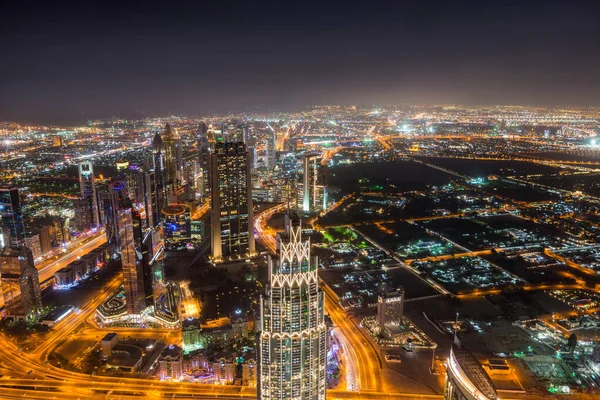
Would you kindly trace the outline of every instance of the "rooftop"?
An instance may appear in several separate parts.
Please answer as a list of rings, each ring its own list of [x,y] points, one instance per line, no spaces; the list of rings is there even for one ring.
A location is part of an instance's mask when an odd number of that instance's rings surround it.
[[[452,349],[452,354],[461,371],[474,387],[482,393],[487,399],[497,399],[498,397],[495,386],[477,359],[469,352],[453,344]]]

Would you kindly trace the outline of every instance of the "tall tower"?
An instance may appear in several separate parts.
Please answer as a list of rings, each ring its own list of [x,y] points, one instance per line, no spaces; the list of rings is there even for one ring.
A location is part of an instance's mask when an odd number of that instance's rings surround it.
[[[143,178],[144,205],[146,212],[146,226],[150,228],[158,226],[161,210],[159,206],[161,202],[158,184],[155,172],[144,172]]]
[[[266,165],[269,170],[275,167],[276,157],[275,158],[276,152],[276,133],[274,129],[269,126],[270,130],[268,134],[265,145],[266,151]]]
[[[307,213],[324,209],[326,200],[326,189],[322,182],[321,172],[318,155],[310,153],[303,156],[303,174],[302,191],[299,190],[298,197],[302,202],[300,206],[303,212]]]
[[[164,147],[165,173],[164,177],[165,181],[165,188],[168,193],[175,193],[178,184],[177,175],[177,162],[176,135],[173,131],[168,123],[167,123],[164,130],[162,140]]]
[[[16,186],[8,186],[6,187],[0,187],[0,205],[1,209],[0,213],[2,222],[3,237],[3,243],[0,243],[1,247],[8,247],[17,248],[25,243],[25,231],[22,217],[22,213],[20,199],[18,189]]]
[[[20,272],[19,283],[24,313],[26,319],[41,315],[42,310],[42,303],[38,272],[34,264],[33,254],[30,249],[24,246],[21,246],[18,258],[20,265]]]
[[[214,151],[211,155],[211,203],[212,209],[211,220],[212,224],[211,241],[212,258],[216,261],[220,261],[225,258],[240,258],[254,255],[255,251],[250,169],[247,152],[243,142],[217,142]]]
[[[141,217],[133,207],[129,199],[125,195],[119,199],[117,214],[118,226],[118,241],[120,245],[123,279],[128,314],[133,315],[140,315],[146,304],[146,297],[145,292],[142,249]]]
[[[278,255],[268,260],[269,282],[266,295],[261,298],[261,330],[259,342],[260,363],[259,368],[259,399],[264,400],[302,399],[307,400],[325,400],[326,375],[327,329],[324,316],[324,293],[320,290],[318,282],[318,264],[316,257],[311,260],[310,249],[310,240],[302,237],[302,228],[300,219],[294,215],[286,215],[286,232],[278,236]]]
[[[85,226],[89,224],[92,229],[99,225],[99,220],[97,196],[95,187],[93,166],[91,161],[83,161],[78,164],[80,190],[80,197],[83,202],[83,211],[86,215],[86,221]]]
[[[152,143],[153,157],[153,165],[154,179],[156,183],[157,201],[157,206],[158,214],[156,223],[158,223],[160,219],[160,211],[166,203],[165,180],[165,170],[164,147],[162,139],[159,133],[156,133]]]
[[[201,178],[200,191],[201,195],[207,195],[210,191],[210,183],[209,176],[210,161],[211,147],[209,141],[208,130],[208,126],[204,122],[200,122],[197,133],[198,144],[197,142],[199,157],[199,162]]]

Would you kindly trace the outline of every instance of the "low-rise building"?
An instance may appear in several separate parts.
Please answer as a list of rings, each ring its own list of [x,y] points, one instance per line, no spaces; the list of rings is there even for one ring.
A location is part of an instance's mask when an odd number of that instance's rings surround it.
[[[174,345],[170,345],[163,350],[159,359],[159,378],[162,380],[179,380],[181,376],[182,372],[183,350],[181,347]]]

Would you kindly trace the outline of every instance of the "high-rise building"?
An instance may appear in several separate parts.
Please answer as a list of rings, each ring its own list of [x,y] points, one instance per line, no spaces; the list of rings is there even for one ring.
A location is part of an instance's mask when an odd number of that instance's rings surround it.
[[[137,209],[140,210],[141,207],[145,207],[144,179],[144,174],[142,170],[138,169],[126,169],[122,175],[124,178],[123,182],[124,182],[127,194],[130,199]]]
[[[308,154],[303,157],[303,181],[301,186],[302,192],[298,191],[302,199],[302,205],[301,209],[306,213],[313,211],[320,211],[325,207],[324,203],[326,202],[326,189],[321,183],[319,157],[315,154]]]
[[[28,232],[30,233],[26,234],[25,245],[31,251],[33,255],[33,259],[36,260],[42,257],[43,253],[41,247],[40,237],[38,233]]]
[[[93,229],[99,225],[99,219],[97,197],[94,176],[93,166],[91,161],[83,161],[78,164],[80,190],[80,197],[82,200],[83,211],[86,215],[83,220],[89,221],[89,224]],[[87,222],[83,224],[87,227]]]
[[[302,237],[302,227],[300,219],[294,215],[286,215],[286,231],[278,236],[278,244],[277,257],[269,257],[268,264],[269,284],[265,296],[261,298],[261,311],[259,349],[259,381],[258,398],[263,400],[278,399],[293,399],[320,400],[325,399],[326,376],[327,329],[324,314],[324,293],[319,289],[318,274],[318,261],[310,255],[310,239]]]
[[[57,243],[59,245],[65,244],[70,238],[69,237],[69,233],[68,228],[66,225],[66,220],[58,220],[60,221],[55,221],[53,225],[54,235],[54,239]]]
[[[38,272],[34,264],[34,260],[32,252],[27,247],[22,246],[19,253],[20,271],[19,284],[24,314],[27,319],[38,316],[42,313],[42,303]]]
[[[461,346],[457,339],[452,346],[448,360],[446,372],[446,381],[444,397],[445,400],[494,400],[498,399],[498,395],[495,386],[478,360]]]
[[[123,182],[118,181],[107,184],[106,189],[103,193],[102,199],[102,203],[104,219],[103,223],[105,227],[106,238],[109,243],[115,244],[117,252],[120,252],[118,224],[118,202],[124,188]]]
[[[0,212],[2,219],[2,229],[3,233],[2,238],[2,247],[10,247],[17,248],[25,243],[25,232],[22,215],[21,204],[18,189],[16,186],[10,186],[6,187],[0,187]]]
[[[158,226],[160,220],[161,204],[161,197],[155,172],[144,172],[143,177],[144,205],[146,213],[146,226],[152,228]]]
[[[275,167],[276,159],[276,133],[273,129],[269,127],[270,128],[267,137],[265,145],[266,151],[266,166],[269,170]]]
[[[243,142],[217,142],[211,157],[211,197],[212,215],[211,248],[213,260],[218,261],[225,259],[241,258],[254,255],[255,251],[251,189],[251,178],[247,152]]]
[[[63,143],[62,136],[58,135],[53,135],[52,138],[52,142],[54,147],[62,147]]]
[[[400,325],[403,317],[404,295],[404,288],[398,288],[398,289],[381,293],[378,297],[377,314],[378,323],[381,328],[388,324],[395,325]]]
[[[257,151],[255,146],[256,142],[255,138],[249,138],[247,142],[247,149],[249,156],[249,162],[251,170],[252,171],[256,169],[257,167],[258,160]]]
[[[208,195],[210,192],[210,183],[209,178],[211,146],[209,142],[208,127],[203,121],[199,125],[197,133],[198,145],[200,177],[199,191],[201,195]]]
[[[165,172],[166,174],[165,168],[164,145],[161,137],[159,133],[156,133],[152,142],[153,154],[153,170],[155,177],[157,194],[159,201],[158,210],[161,210],[163,206],[167,204],[166,199]],[[160,213],[158,217],[160,220]]]
[[[42,254],[46,254],[52,250],[52,245],[51,243],[52,241],[50,232],[51,230],[49,226],[42,226],[39,231],[40,241],[40,245]]]
[[[178,182],[177,173],[178,169],[177,162],[177,153],[176,142],[178,138],[176,134],[168,123],[167,123],[164,130],[162,138],[162,142],[164,146],[165,174],[164,173],[165,187],[168,193],[172,195],[174,194],[178,186]]]
[[[141,218],[135,210],[127,197],[121,197],[118,207],[117,213],[118,235],[118,240],[120,247],[124,287],[128,314],[133,315],[140,315],[146,304],[146,300],[144,280],[144,274],[141,253]]]

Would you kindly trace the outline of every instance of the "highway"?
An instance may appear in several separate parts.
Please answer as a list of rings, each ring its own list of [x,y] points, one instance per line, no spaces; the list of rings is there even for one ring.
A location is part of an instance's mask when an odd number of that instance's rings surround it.
[[[66,253],[53,256],[53,257],[42,261],[36,265],[39,276],[39,282],[42,283],[51,279],[57,271],[65,267],[82,256],[106,243],[106,237],[103,230],[72,245]],[[12,293],[16,298],[20,293],[19,285],[12,285]],[[4,306],[4,299],[0,295],[0,307]]]
[[[356,387],[362,391],[382,391],[381,366],[377,352],[369,344],[368,339],[364,337],[364,333],[353,324],[339,304],[339,300],[335,294],[322,280],[321,286],[325,293],[325,309],[340,333],[337,336],[343,344],[347,360],[346,371],[356,371]],[[267,221],[273,214],[285,210],[285,205],[281,204],[264,211],[256,217],[255,226],[257,235],[269,250],[275,253],[276,245],[275,232],[267,226]],[[337,208],[343,201],[336,203]]]

